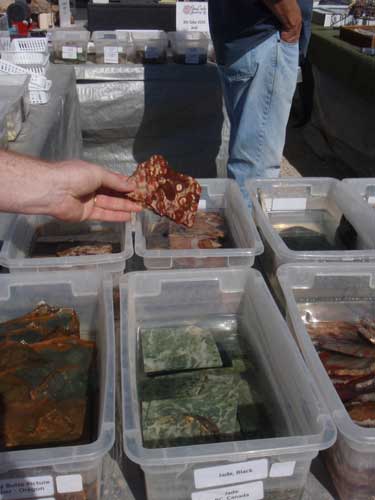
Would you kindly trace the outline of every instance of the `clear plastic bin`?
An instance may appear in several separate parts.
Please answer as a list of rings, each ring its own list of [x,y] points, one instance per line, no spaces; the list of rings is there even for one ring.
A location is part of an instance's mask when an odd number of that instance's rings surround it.
[[[7,122],[6,118],[8,109],[8,104],[0,101],[0,148],[3,149],[7,149],[8,147],[8,137],[7,126]]]
[[[371,215],[366,203],[351,193],[346,193],[342,188],[342,182],[328,178],[304,178],[286,179],[263,179],[247,181],[247,187],[253,204],[256,223],[263,239],[265,249],[261,259],[262,266],[278,296],[279,293],[275,275],[277,268],[282,264],[296,262],[306,262],[347,261],[356,262],[375,261],[375,220]],[[357,233],[356,238],[346,229],[349,225],[341,223],[344,215]],[[303,244],[311,246],[309,250],[299,249]],[[294,228],[299,228],[299,236]]]
[[[58,221],[48,216],[31,216],[19,215],[16,220],[4,243],[0,256],[0,262],[12,272],[52,270],[87,269],[99,269],[106,272],[115,273],[122,273],[125,269],[126,262],[133,254],[132,234],[130,224],[97,222],[68,223]],[[95,241],[95,231],[111,231],[120,239],[120,252],[109,254],[76,256],[31,258],[30,254],[36,233],[39,228],[43,228],[43,235],[51,237],[65,235],[79,235],[91,233]]]
[[[355,178],[351,179],[345,179],[342,181],[344,185],[345,189],[349,189],[352,192],[356,192],[362,198],[373,208],[375,208],[375,178]]]
[[[87,48],[90,36],[90,32],[83,30],[72,29],[70,30],[56,30],[52,31],[52,47],[53,53],[52,58],[54,63],[69,63],[74,64],[85,63],[87,60]]]
[[[281,267],[277,273],[287,304],[287,318],[306,363],[317,384],[322,396],[330,411],[338,430],[338,441],[325,455],[328,467],[342,500],[367,500],[375,496],[375,429],[361,427],[353,422],[338,395],[326,371],[306,330],[306,323],[313,321],[357,321],[366,316],[374,314],[375,287],[375,264],[358,264],[354,265],[347,264],[303,264],[289,264]]]
[[[22,112],[22,117],[23,121],[25,121],[30,111],[30,104],[29,87],[31,76],[26,74],[14,75],[0,73],[0,99],[7,98],[21,98],[23,107]]]
[[[151,211],[145,211],[137,215],[135,235],[135,253],[143,258],[145,267],[149,269],[191,268],[236,266],[253,265],[255,257],[263,252],[263,246],[253,220],[239,189],[235,181],[228,179],[198,179],[202,187],[202,192],[200,205],[202,210],[222,212],[229,230],[232,248],[204,249],[176,250],[152,249],[148,248],[148,240],[150,232],[150,225],[162,219]]]
[[[131,273],[120,280],[121,324],[121,359],[123,402],[123,435],[125,452],[130,459],[142,467],[145,477],[148,500],[192,500],[227,498],[281,499],[296,500],[301,498],[312,460],[320,450],[332,445],[336,437],[336,432],[328,413],[317,397],[315,388],[289,331],[274,302],[260,273],[247,268],[235,269],[197,270]],[[142,437],[140,403],[138,392],[140,380],[144,380],[138,333],[140,327],[192,324],[209,327],[218,342],[226,342],[231,335],[231,325],[235,324],[241,339],[251,350],[255,370],[262,375],[263,394],[268,395],[272,418],[279,437],[153,449],[144,447]]]
[[[134,47],[134,53],[131,58],[131,62],[139,64],[163,64],[167,62],[167,51],[168,41],[166,33],[160,30],[132,30],[130,33],[130,37]],[[117,30],[118,34],[125,32],[124,30]]]
[[[0,251],[1,249],[3,244],[3,240],[7,238],[7,234],[10,229],[14,223],[16,218],[16,214],[8,213],[1,213],[0,216]]]
[[[209,42],[204,33],[196,32],[173,32],[168,34],[171,44],[174,62],[180,64],[207,64],[207,57]]]
[[[5,122],[7,134],[7,141],[11,142],[15,141],[21,131],[23,122],[24,112],[24,108],[23,101],[21,97],[16,98],[12,97],[4,97],[2,98],[0,93],[0,107],[2,108],[5,118]]]
[[[113,301],[112,295],[113,289],[112,281],[108,276],[104,279],[98,274],[91,272],[83,272],[61,273],[60,272],[17,275],[0,275],[0,321],[11,319],[30,311],[42,300],[52,305],[72,307],[78,312],[81,329],[81,337],[96,341],[98,350],[99,388],[98,427],[96,440],[88,444],[0,452],[0,488],[2,498],[15,499],[27,498],[55,497],[56,493],[70,493],[91,500],[100,500],[100,491],[103,459],[105,455],[113,446],[115,433],[115,364]],[[77,492],[85,490],[87,496]]]
[[[124,64],[128,62],[128,58],[132,55],[130,40],[129,42],[130,37],[128,33],[123,33],[121,39],[118,39],[115,31],[98,31],[93,33],[92,40],[94,42],[96,55],[95,60],[96,64]]]

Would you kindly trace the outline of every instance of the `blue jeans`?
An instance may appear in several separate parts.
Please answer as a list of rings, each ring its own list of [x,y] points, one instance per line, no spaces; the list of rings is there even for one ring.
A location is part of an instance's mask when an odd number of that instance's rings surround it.
[[[219,66],[228,116],[231,124],[231,131],[229,149],[228,176],[235,179],[243,192],[246,179],[260,177],[270,178],[279,176],[281,159],[285,142],[286,129],[296,85],[299,59],[299,44],[289,44],[280,40],[279,34],[275,33],[258,46],[249,50],[239,58],[231,57],[244,41],[240,40],[228,44],[228,55],[226,59],[234,62]]]

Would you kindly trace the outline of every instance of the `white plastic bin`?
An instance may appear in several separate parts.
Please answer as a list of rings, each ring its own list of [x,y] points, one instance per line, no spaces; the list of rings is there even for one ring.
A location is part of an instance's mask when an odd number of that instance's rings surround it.
[[[209,44],[209,41],[207,37],[204,33],[196,32],[188,32],[182,31],[180,32],[172,32],[168,34],[171,44],[174,62],[181,64],[206,64]]]
[[[79,316],[81,327],[81,337],[96,341],[98,356],[98,378],[99,394],[97,439],[89,444],[0,452],[0,486],[1,498],[18,500],[26,498],[38,498],[42,497],[55,498],[56,494],[64,492],[77,492],[85,490],[87,496],[80,496],[89,500],[99,500],[103,458],[113,445],[115,433],[115,364],[114,327],[112,294],[113,288],[111,279],[92,272],[57,273],[48,273],[13,275],[0,275],[0,320],[5,321],[16,317],[33,309],[39,301],[44,300],[50,304],[74,308]]]
[[[290,264],[280,267],[277,274],[287,303],[287,317],[294,335],[307,365],[317,384],[322,396],[330,411],[338,430],[338,441],[325,455],[328,467],[342,500],[367,500],[375,496],[375,429],[361,427],[353,422],[338,395],[325,369],[307,332],[305,324],[311,321],[358,321],[364,315],[374,315],[375,285],[375,264],[369,264],[304,264]]]
[[[345,189],[349,189],[351,192],[355,192],[362,198],[373,208],[375,208],[375,178],[354,178],[350,179],[345,179],[342,181],[344,185]]]
[[[54,270],[85,269],[99,269],[106,272],[115,273],[122,273],[125,269],[126,262],[133,254],[132,234],[130,224],[97,222],[69,223],[61,222],[46,216],[31,216],[19,215],[8,234],[0,254],[0,263],[11,272]],[[50,223],[46,232],[48,236],[70,234],[79,234],[106,229],[112,230],[120,236],[121,249],[119,253],[95,255],[60,257],[30,258],[30,252],[34,237],[38,228]]]
[[[145,476],[148,500],[194,500],[224,498],[250,498],[275,500],[279,498],[300,499],[305,485],[312,460],[320,450],[332,445],[336,437],[335,429],[327,411],[316,396],[317,392],[288,329],[276,306],[260,273],[247,268],[236,269],[196,270],[132,273],[121,279],[120,286],[121,318],[121,365],[122,373],[124,446],[127,456],[142,467]],[[242,340],[252,352],[254,367],[262,376],[261,380],[272,407],[272,417],[280,437],[152,449],[143,447],[139,393],[139,381],[144,379],[140,350],[139,327],[191,324],[211,325],[213,320],[220,331],[215,338],[223,342],[231,332],[229,325],[234,322]]]
[[[147,210],[137,215],[135,235],[135,253],[143,258],[145,267],[151,269],[192,268],[254,265],[255,256],[261,254],[263,250],[263,246],[251,215],[235,181],[228,179],[198,179],[202,187],[202,192],[200,205],[206,210],[216,210],[222,211],[229,229],[235,248],[177,250],[149,249],[147,241],[149,233],[149,224],[162,219],[152,212]]]
[[[53,62],[57,63],[61,62],[74,64],[85,63],[87,60],[87,48],[90,36],[89,31],[74,29],[65,30],[56,29],[52,31],[52,40]]]

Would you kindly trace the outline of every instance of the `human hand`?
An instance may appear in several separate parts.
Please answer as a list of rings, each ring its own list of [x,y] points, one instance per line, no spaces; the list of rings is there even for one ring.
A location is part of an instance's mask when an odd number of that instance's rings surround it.
[[[280,32],[280,37],[284,42],[293,44],[298,42],[300,37],[302,26],[302,16],[300,8],[296,0],[263,0],[265,4],[279,20],[281,22],[282,28]]]
[[[51,202],[50,214],[59,219],[67,221],[76,221],[93,220],[122,222],[130,220],[132,212],[140,212],[143,208],[124,197],[124,193],[131,192],[136,187],[127,177],[116,173],[110,172],[97,165],[78,160],[56,163],[53,168],[56,181]]]

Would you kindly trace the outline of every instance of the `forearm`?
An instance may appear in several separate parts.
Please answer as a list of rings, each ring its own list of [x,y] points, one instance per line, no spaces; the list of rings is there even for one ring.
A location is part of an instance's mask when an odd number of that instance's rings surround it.
[[[297,0],[263,0],[263,2],[268,8],[277,18],[280,22],[282,26],[282,31],[293,33],[293,34],[298,40],[301,29],[302,24],[302,20],[301,11],[299,6]]]
[[[56,167],[44,161],[0,150],[0,211],[33,214],[48,214],[53,212],[54,198],[54,193],[59,187],[59,178]]]

